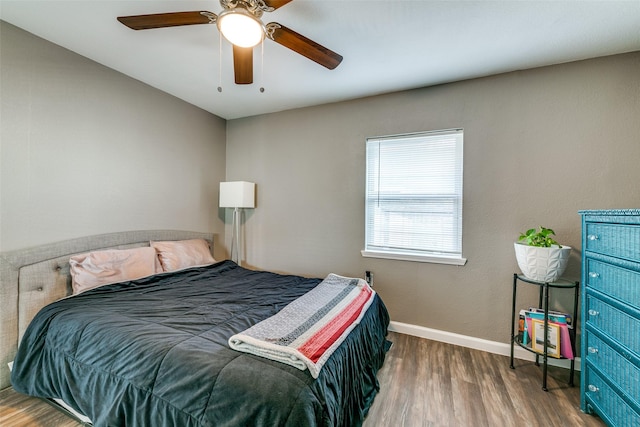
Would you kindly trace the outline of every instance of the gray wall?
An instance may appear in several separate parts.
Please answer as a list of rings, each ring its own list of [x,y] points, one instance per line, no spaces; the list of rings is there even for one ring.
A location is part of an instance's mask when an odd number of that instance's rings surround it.
[[[137,81],[23,31],[7,23],[0,22],[0,88],[1,94],[0,125],[0,250],[10,250],[91,234],[139,229],[178,229],[214,232],[223,238],[224,224],[217,209],[218,185],[225,177],[225,120]],[[222,258],[227,254],[221,244],[216,250],[216,256]]]
[[[217,207],[218,181],[245,180],[257,182],[257,209],[246,211],[246,263],[252,267],[319,277],[331,272],[361,276],[367,268],[375,273],[375,285],[396,321],[507,343],[512,273],[517,270],[512,245],[519,232],[540,224],[556,229],[560,241],[575,248],[567,274],[577,278],[579,271],[579,209],[639,207],[640,201],[640,53],[620,55],[346,102],[226,122],[204,111],[0,21],[0,250],[10,250],[90,234],[137,229],[170,228],[215,232],[221,244],[224,225]],[[363,258],[360,254],[364,241],[364,143],[365,137],[455,127],[465,128],[464,256],[469,260],[464,267]],[[532,291],[523,296],[522,306],[536,301]],[[223,245],[216,248],[218,259],[226,255]],[[568,297],[556,302],[568,309]]]
[[[522,230],[539,225],[554,228],[560,242],[575,247],[566,275],[579,279],[580,227],[579,209],[639,207],[640,198],[640,52],[554,66],[346,102],[229,121],[227,127],[227,178],[257,182],[257,208],[246,215],[247,264],[255,268],[322,276],[332,271],[340,274],[362,276],[367,269],[374,272],[375,286],[390,310],[392,320],[500,342],[508,342],[512,276],[517,268],[512,244]],[[456,127],[464,127],[464,196],[463,255],[469,260],[464,267],[364,258],[360,254],[364,241],[365,137]],[[525,289],[519,307],[537,303],[536,289]],[[555,299],[562,309],[570,309],[571,299],[562,295]]]

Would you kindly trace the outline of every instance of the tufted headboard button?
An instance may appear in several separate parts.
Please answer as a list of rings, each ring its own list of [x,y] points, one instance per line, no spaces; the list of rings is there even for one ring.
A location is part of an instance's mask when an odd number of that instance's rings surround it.
[[[43,287],[38,287],[37,290],[38,292],[42,292],[43,291]]]

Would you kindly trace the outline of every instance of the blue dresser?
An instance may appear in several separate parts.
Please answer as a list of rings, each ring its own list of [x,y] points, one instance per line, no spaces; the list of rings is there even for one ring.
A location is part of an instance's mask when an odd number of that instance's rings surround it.
[[[582,321],[581,356],[582,360],[581,383],[581,409],[588,413],[596,413],[610,426],[640,426],[640,209],[628,210],[600,210],[580,211],[582,218]]]

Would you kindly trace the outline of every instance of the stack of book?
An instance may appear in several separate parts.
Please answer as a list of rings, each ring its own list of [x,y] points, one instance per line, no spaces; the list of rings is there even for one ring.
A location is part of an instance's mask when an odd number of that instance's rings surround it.
[[[548,310],[548,319],[547,354],[551,357],[573,359],[574,357],[573,350],[569,330],[573,328],[573,319],[571,314]],[[540,308],[531,307],[527,310],[521,310],[519,314],[519,332],[518,337],[520,342],[524,345],[539,353],[544,353],[544,310]]]

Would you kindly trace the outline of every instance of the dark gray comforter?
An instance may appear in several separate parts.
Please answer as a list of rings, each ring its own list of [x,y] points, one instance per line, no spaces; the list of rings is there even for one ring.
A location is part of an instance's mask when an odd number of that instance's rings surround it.
[[[247,270],[229,260],[212,265],[103,287],[48,305],[36,316],[21,342],[12,372],[13,387],[20,392],[36,396],[60,398],[93,420],[96,426],[326,426],[360,425],[378,389],[376,374],[383,362],[388,343],[385,338],[389,319],[384,305],[377,296],[362,320],[328,361],[315,381],[309,373],[284,364],[231,350],[227,342],[229,337],[270,316],[317,285],[321,280]]]

